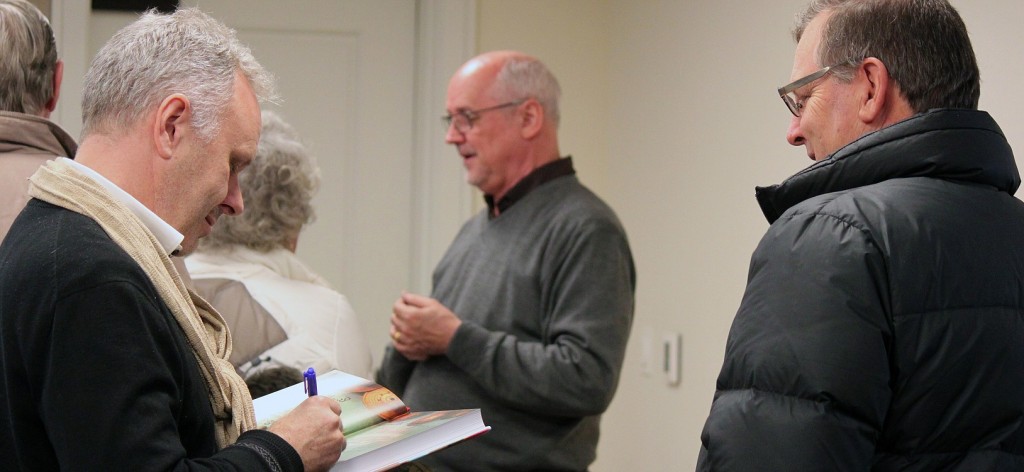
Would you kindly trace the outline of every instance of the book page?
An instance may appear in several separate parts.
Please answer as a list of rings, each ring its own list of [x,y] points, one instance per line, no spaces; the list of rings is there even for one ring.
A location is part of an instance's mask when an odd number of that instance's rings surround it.
[[[439,449],[488,431],[490,428],[483,424],[480,409],[464,410],[413,412],[384,423],[367,428],[347,437],[347,446],[336,465],[331,468],[332,472],[344,472],[378,470],[384,470],[421,457]]]
[[[319,395],[331,397],[341,404],[343,430],[346,436],[369,426],[406,414],[410,409],[391,391],[369,380],[336,370],[317,376],[317,390]],[[258,428],[266,429],[275,421],[289,412],[308,397],[303,384],[299,383],[281,390],[253,400]]]

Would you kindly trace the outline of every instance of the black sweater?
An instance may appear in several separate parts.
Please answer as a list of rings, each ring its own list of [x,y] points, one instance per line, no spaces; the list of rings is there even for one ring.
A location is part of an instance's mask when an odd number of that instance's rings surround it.
[[[0,251],[0,470],[303,470],[299,456],[282,438],[265,431],[246,432],[236,443],[218,452],[214,432],[214,419],[205,384],[193,354],[179,325],[140,266],[93,221],[85,216],[33,199],[15,222]]]

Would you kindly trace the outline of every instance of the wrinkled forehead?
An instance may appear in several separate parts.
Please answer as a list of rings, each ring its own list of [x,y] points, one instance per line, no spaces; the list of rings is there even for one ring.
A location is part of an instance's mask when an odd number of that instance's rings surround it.
[[[795,49],[793,67],[790,79],[796,80],[809,74],[823,67],[818,61],[818,49],[821,42],[823,29],[830,14],[829,12],[823,12],[810,21],[805,29],[803,34]]]

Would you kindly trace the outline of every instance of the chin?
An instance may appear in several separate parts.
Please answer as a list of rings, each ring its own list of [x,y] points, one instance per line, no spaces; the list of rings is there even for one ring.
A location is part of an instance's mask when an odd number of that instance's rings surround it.
[[[176,255],[180,257],[181,256],[185,256],[193,253],[197,249],[200,239],[186,235],[183,241],[180,243],[181,249]]]

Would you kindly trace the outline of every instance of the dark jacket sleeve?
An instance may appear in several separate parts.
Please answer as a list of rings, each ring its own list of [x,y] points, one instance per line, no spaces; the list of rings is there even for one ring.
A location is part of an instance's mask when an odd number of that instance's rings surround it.
[[[214,432],[214,418],[207,387],[183,332],[140,266],[94,222],[85,216],[33,199],[21,214],[15,228],[0,247],[0,393],[0,470],[221,470],[226,471],[303,470],[299,455],[281,438],[264,430],[243,434],[236,446],[218,450]]]
[[[787,471],[868,470],[891,397],[888,353],[892,330],[885,262],[871,236],[861,228],[833,216],[812,212],[786,215],[769,229],[753,256],[745,294],[729,334],[724,361],[710,413],[701,436],[702,444],[697,471],[783,470]]]
[[[119,281],[107,280],[96,286],[86,286],[58,300],[52,326],[47,364],[36,369],[35,385],[40,387],[42,418],[49,432],[58,462],[68,470],[302,470],[301,458],[284,440],[268,432],[255,432],[241,437],[237,445],[218,451],[212,437],[212,411],[209,406],[204,382],[197,382],[193,353],[182,345],[174,323],[155,294],[131,280]]]

